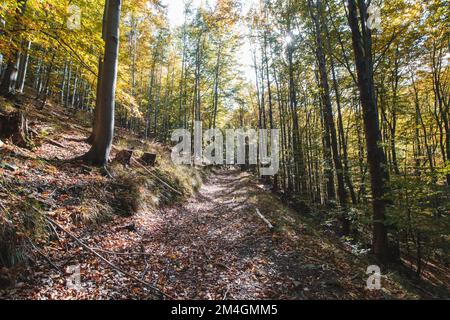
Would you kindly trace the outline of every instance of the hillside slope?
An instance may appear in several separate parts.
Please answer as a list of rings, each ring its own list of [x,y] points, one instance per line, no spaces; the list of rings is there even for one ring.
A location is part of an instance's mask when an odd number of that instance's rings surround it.
[[[361,299],[434,298],[446,294],[423,282],[419,287],[395,270],[383,275],[381,291],[366,291],[366,268],[373,263],[366,255],[356,255],[338,238],[322,229],[311,220],[287,207],[252,175],[233,169],[222,169],[205,173],[186,167],[174,167],[169,158],[169,150],[160,144],[143,141],[118,128],[114,153],[121,149],[134,149],[136,154],[149,151],[159,154],[156,168],[143,168],[136,164],[127,167],[113,163],[107,170],[94,168],[69,160],[86,152],[89,146],[81,141],[89,135],[89,125],[78,121],[77,116],[55,106],[48,110],[39,111],[27,105],[31,128],[36,134],[33,151],[6,144],[0,151],[0,203],[2,226],[0,230],[1,285],[0,297],[14,299],[187,299]],[[74,270],[80,270],[81,289],[66,288]],[[449,282],[442,278],[434,283],[443,287]],[[266,219],[274,226],[271,230]]]

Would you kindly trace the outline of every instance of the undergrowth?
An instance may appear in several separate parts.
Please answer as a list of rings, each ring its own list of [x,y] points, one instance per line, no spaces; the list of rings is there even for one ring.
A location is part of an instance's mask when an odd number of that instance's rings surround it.
[[[56,232],[52,226],[45,222],[44,215],[50,215],[71,229],[87,226],[96,226],[110,221],[117,216],[130,216],[137,213],[147,213],[193,195],[201,185],[206,173],[190,167],[177,167],[173,165],[167,147],[157,143],[142,140],[118,128],[114,143],[116,149],[131,149],[135,152],[133,158],[137,159],[145,152],[157,153],[157,162],[155,167],[144,168],[134,162],[129,167],[116,163],[111,163],[107,169],[89,167],[81,163],[68,161],[67,156],[60,156],[57,148],[55,159],[44,159],[38,152],[52,146],[44,138],[59,140],[60,143],[73,143],[68,139],[61,141],[62,136],[85,136],[86,132],[77,131],[78,124],[64,123],[42,111],[31,110],[31,116],[36,123],[37,138],[43,139],[35,150],[24,150],[6,141],[6,146],[0,149],[0,268],[0,286],[12,286],[13,279],[5,280],[6,270],[11,274],[33,261],[33,249],[57,240]],[[0,103],[4,111],[12,107],[7,104]],[[85,145],[78,141],[76,145]],[[115,156],[114,151],[111,158]]]

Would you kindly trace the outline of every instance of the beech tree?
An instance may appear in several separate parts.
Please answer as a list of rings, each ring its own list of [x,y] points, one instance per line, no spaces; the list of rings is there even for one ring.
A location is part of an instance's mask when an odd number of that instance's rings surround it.
[[[381,134],[379,126],[379,119],[373,74],[372,47],[372,36],[367,24],[368,15],[367,11],[368,5],[364,0],[348,0],[348,17],[349,25],[352,31],[353,46],[362,108],[365,130],[368,157],[368,161],[370,169],[373,198],[373,248],[376,255],[381,261],[387,261],[389,257],[388,241],[386,221],[387,200],[389,179],[385,154],[381,146]]]
[[[98,115],[96,120],[94,137],[92,147],[84,157],[88,161],[94,164],[101,165],[105,165],[109,159],[114,133],[115,98],[117,75],[118,58],[119,50],[119,32],[121,5],[121,0],[107,0],[106,19],[106,26],[104,30],[105,50],[103,62],[101,69],[101,73],[100,88],[98,100],[97,111]]]

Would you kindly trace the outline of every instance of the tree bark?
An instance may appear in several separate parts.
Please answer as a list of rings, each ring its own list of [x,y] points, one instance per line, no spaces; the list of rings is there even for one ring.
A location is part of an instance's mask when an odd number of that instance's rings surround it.
[[[315,7],[312,4],[312,0],[308,1],[311,17],[315,26],[316,36],[316,52],[319,68],[320,82],[324,107],[324,120],[330,136],[332,153],[333,153],[333,160],[337,178],[339,203],[341,207],[342,212],[340,219],[343,235],[348,235],[350,231],[350,224],[347,215],[348,204],[347,199],[347,192],[345,188],[344,177],[344,172],[341,160],[339,155],[339,151],[336,131],[336,127],[334,122],[329,82],[328,81],[326,60],[323,43],[321,27],[322,8],[320,0],[317,0]]]
[[[99,57],[98,66],[97,84],[96,93],[97,91],[96,98],[94,111],[93,124],[93,128],[91,134],[86,140],[86,142],[92,145],[95,139],[95,132],[96,124],[100,122],[99,115],[99,111],[100,107],[99,107],[101,99],[102,78],[103,62],[101,57]]]
[[[18,79],[17,88],[19,93],[22,94],[24,90],[26,79],[28,66],[29,60],[30,55],[29,52],[31,48],[31,41],[27,41],[26,53],[22,55],[20,63]]]
[[[342,160],[344,168],[344,175],[345,181],[349,190],[353,205],[357,205],[357,199],[350,173],[348,157],[348,152],[347,139],[345,135],[343,121],[342,117],[341,96],[337,79],[335,65],[335,60],[334,60],[330,34],[326,18],[325,18],[323,23],[326,36],[327,40],[327,53],[329,57],[332,77],[333,83],[333,88],[336,96],[336,100],[338,119],[338,131],[341,144],[342,154]]]
[[[380,261],[389,261],[388,238],[386,224],[386,213],[389,177],[385,155],[381,145],[382,139],[379,125],[377,103],[375,96],[375,89],[373,75],[372,44],[371,33],[366,24],[367,18],[367,7],[364,0],[358,0],[358,8],[355,0],[348,0],[348,20],[352,33],[352,39],[358,78],[358,83],[363,114],[369,165],[371,176],[371,184],[373,199],[373,249],[376,256]]]
[[[98,114],[99,121],[95,127],[95,138],[92,147],[84,157],[89,162],[95,165],[105,165],[109,159],[114,132],[115,89],[116,90],[119,43],[119,31],[121,4],[121,0],[109,0],[108,4],[106,25],[105,34],[105,48],[104,61],[102,73],[101,93]]]

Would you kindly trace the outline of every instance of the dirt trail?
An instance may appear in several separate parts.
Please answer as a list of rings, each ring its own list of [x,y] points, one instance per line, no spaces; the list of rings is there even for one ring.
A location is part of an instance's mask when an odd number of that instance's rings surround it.
[[[165,210],[167,246],[186,264],[181,269],[172,264],[169,272],[175,281],[183,283],[183,292],[178,293],[188,298],[214,298],[219,299],[230,298],[237,299],[280,298],[289,296],[295,279],[290,277],[289,264],[294,257],[290,257],[284,252],[266,223],[256,213],[257,204],[251,202],[256,192],[266,193],[251,186],[248,175],[234,171],[221,171],[213,176],[200,190],[198,196],[181,207]]]
[[[352,274],[343,274],[341,270],[334,270],[330,266],[340,262],[332,245],[322,241],[309,227],[298,220],[298,214],[288,209],[272,194],[256,183],[254,176],[235,170],[224,170],[216,173],[200,190],[197,196],[183,206],[169,209],[164,212],[165,229],[166,235],[161,238],[166,240],[163,245],[170,249],[181,265],[168,263],[169,282],[171,286],[178,287],[177,296],[181,298],[236,299],[289,299],[362,297],[366,295],[363,278],[358,276],[359,269]],[[355,288],[346,288],[345,278],[357,279],[356,286],[358,293],[354,292]],[[270,230],[268,225],[256,212],[256,208],[275,226],[275,230]]]
[[[132,217],[115,219],[107,224],[78,230],[77,235],[90,246],[122,254],[101,253],[119,267],[159,288],[176,299],[262,299],[376,298],[405,297],[396,285],[390,285],[390,291],[370,292],[364,289],[367,263],[346,252],[336,239],[319,234],[315,228],[302,221],[301,215],[288,209],[272,194],[264,189],[252,175],[235,170],[224,170],[213,173],[195,196],[185,203],[151,212],[142,212]],[[52,262],[63,270],[69,266],[80,266],[81,290],[67,289],[67,280],[70,274],[56,271],[43,259],[33,267],[34,271],[26,281],[4,295],[9,298],[62,299],[68,298],[89,299],[149,299],[153,298],[150,290],[106,266],[71,239],[61,235],[59,249],[49,248],[45,251]],[[256,212],[256,207],[276,227],[271,231],[268,226]]]

